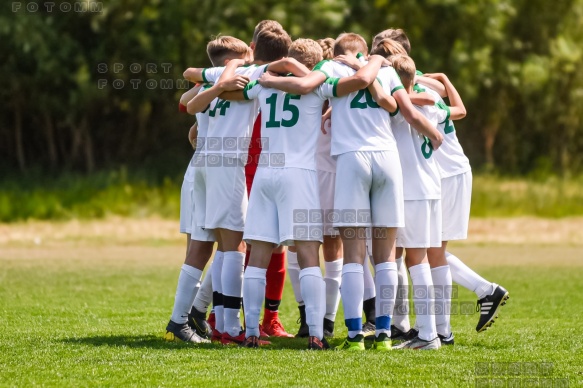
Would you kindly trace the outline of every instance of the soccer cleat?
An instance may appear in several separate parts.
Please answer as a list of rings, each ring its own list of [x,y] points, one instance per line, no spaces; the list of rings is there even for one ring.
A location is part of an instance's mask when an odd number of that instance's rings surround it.
[[[392,348],[395,349],[403,349],[426,350],[438,350],[441,346],[439,338],[437,337],[429,341],[423,340],[418,337],[418,336],[408,341],[406,341]]]
[[[267,338],[270,336],[264,331],[263,327],[264,326],[260,324],[259,327],[260,334],[260,338]]]
[[[362,328],[364,339],[368,341],[369,340],[373,340],[374,338],[375,333],[376,329],[376,325],[373,323],[369,321],[368,321],[363,324]]]
[[[275,316],[272,320],[268,322],[264,322],[263,327],[263,331],[269,336],[275,337],[292,338],[294,337],[294,335],[286,332],[278,316]]]
[[[241,347],[252,348],[259,348],[259,338],[256,336],[249,336],[251,337],[247,337],[240,345]]]
[[[188,315],[188,324],[200,337],[209,339],[213,330],[206,320],[206,313],[200,312],[193,307]]]
[[[197,335],[190,327],[187,323],[182,324],[178,324],[170,320],[166,328],[166,332],[164,336],[164,340],[171,342],[181,342],[204,343],[209,343],[210,341]]]
[[[224,345],[232,345],[234,344],[239,345],[246,341],[245,332],[246,331],[240,331],[239,335],[235,336],[232,336],[227,332],[222,333],[221,342]],[[258,345],[268,345],[271,343],[268,341],[258,340]]]
[[[393,345],[396,345],[410,340],[414,338],[418,335],[418,331],[412,327],[408,332],[404,332],[392,325],[391,328],[391,340]]]
[[[353,351],[364,351],[365,349],[364,343],[364,339],[363,335],[359,334],[360,335],[357,335],[353,338],[347,337],[342,344],[338,346],[335,348],[336,350]]]
[[[298,306],[298,308],[300,312],[300,317],[297,321],[300,325],[298,332],[295,336],[295,337],[304,338],[309,337],[309,328],[306,321],[305,305],[301,305],[303,306]]]
[[[334,321],[324,318],[323,327],[323,329],[324,337],[329,338],[333,338],[334,336]]]
[[[454,345],[454,337],[453,333],[450,333],[447,337],[443,335],[439,334],[438,333],[438,337],[442,346],[445,345]]]
[[[211,311],[207,320],[208,323],[211,327],[213,331],[215,328],[215,324],[216,320],[214,311]]]
[[[374,338],[374,341],[371,347],[371,350],[382,351],[389,351],[392,349],[392,345],[391,340],[387,334],[385,333],[380,333],[379,335]]]
[[[326,350],[330,349],[330,347],[326,339],[324,338],[320,339],[314,336],[309,336],[308,349],[309,350]]]
[[[212,331],[211,342],[221,342],[222,336],[223,333],[221,333],[217,330],[215,329]]]
[[[508,291],[501,286],[496,284],[493,293],[477,301],[476,307],[476,311],[480,313],[480,318],[476,328],[477,333],[484,331],[492,325],[498,316],[498,311],[499,307],[505,305],[509,297]]]

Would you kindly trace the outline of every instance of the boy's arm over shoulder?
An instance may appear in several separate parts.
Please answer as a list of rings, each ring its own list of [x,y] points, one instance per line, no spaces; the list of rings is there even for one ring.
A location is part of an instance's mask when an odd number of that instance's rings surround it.
[[[304,77],[281,77],[274,75],[267,70],[258,80],[261,85],[266,88],[275,88],[291,94],[305,95],[311,92],[317,87],[326,81],[327,77],[325,73],[318,71],[313,71]]]
[[[271,72],[283,75],[290,73],[298,77],[303,77],[309,75],[310,71],[307,67],[295,59],[288,57],[271,63],[267,65],[267,70],[271,71]]]
[[[258,98],[259,92],[264,88],[259,84],[257,80],[255,80],[248,83],[242,90],[230,91],[226,91],[220,94],[219,98],[226,100],[233,101],[237,101],[252,100]]]
[[[436,74],[428,74],[425,76],[429,78],[436,79],[444,84],[447,94],[448,99],[449,97],[450,106],[449,108],[450,114],[449,118],[452,120],[458,120],[464,118],[466,115],[466,110],[460,95],[455,87],[444,73],[438,73]]]

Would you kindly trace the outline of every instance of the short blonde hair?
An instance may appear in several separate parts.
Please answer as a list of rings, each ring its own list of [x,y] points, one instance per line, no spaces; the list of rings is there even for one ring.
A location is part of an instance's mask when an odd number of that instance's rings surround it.
[[[334,55],[334,48],[335,40],[332,38],[324,38],[322,39],[318,39],[316,42],[319,44],[323,51],[323,59],[333,59]]]
[[[365,39],[361,36],[355,33],[341,33],[335,41],[333,53],[334,53],[334,56],[343,55],[348,52],[361,53],[366,55],[368,52],[368,47]]]
[[[253,33],[252,42],[256,44],[258,34],[262,31],[265,30],[283,30],[283,29],[282,25],[278,22],[274,20],[261,20],[256,26]]]
[[[305,39],[302,38],[294,40],[289,49],[288,56],[294,58],[307,67],[311,69],[318,63],[323,60],[323,51],[320,45],[315,41],[311,39]]]
[[[389,38],[401,44],[405,50],[408,56],[410,54],[411,48],[410,42],[404,30],[402,29],[395,29],[391,28],[383,31],[377,34],[373,39],[372,47],[373,49],[384,39]]]
[[[407,55],[406,51],[401,44],[389,38],[382,39],[372,50],[371,53],[372,54],[380,55],[386,58],[399,54],[403,55]]]
[[[214,67],[215,66],[223,66],[225,59],[241,58],[245,58],[249,50],[249,48],[246,43],[239,39],[229,36],[217,36],[216,38],[210,41],[207,45],[207,53]]]
[[[391,57],[391,62],[393,67],[399,76],[404,87],[408,88],[413,86],[416,69],[415,64],[412,58],[406,55],[399,54]]]

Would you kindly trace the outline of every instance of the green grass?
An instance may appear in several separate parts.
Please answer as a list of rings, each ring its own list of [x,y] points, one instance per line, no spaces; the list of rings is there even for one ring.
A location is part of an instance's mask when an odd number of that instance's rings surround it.
[[[32,178],[0,181],[0,222],[12,222],[30,219],[50,220],[85,219],[101,218],[111,215],[135,217],[144,217],[154,215],[176,219],[179,215],[181,178],[154,178],[143,172],[128,172],[123,169],[119,171],[103,172],[88,176],[66,174],[54,179],[42,178]],[[544,178],[513,178],[490,175],[475,175],[474,179],[472,205],[472,217],[509,217],[520,216],[561,217],[583,215],[583,177],[573,178],[566,180],[551,176]]]
[[[477,334],[474,329],[478,315],[455,315],[452,320],[457,345],[432,352],[414,351],[394,351],[388,354],[302,351],[307,342],[300,339],[276,339],[273,345],[261,350],[242,349],[212,345],[200,347],[162,342],[161,336],[170,314],[182,253],[182,247],[120,247],[113,249],[104,246],[77,248],[7,248],[0,251],[0,386],[11,386],[245,386],[476,386],[476,363],[535,362],[553,363],[551,378],[567,378],[572,386],[583,384],[583,351],[580,326],[583,304],[580,280],[581,266],[569,267],[549,263],[548,259],[555,260],[552,247],[531,247],[528,258],[537,260],[535,264],[520,265],[521,257],[510,257],[514,250],[496,249],[496,255],[509,255],[507,266],[489,267],[485,261],[477,266],[483,275],[506,286],[512,294],[509,304],[503,308],[497,323],[485,333]],[[281,309],[284,324],[291,331],[296,329],[297,308],[288,282]],[[488,248],[471,246],[453,250],[461,257],[470,258]],[[333,342],[338,345],[345,332],[340,315],[337,321],[337,337]],[[474,295],[460,288],[459,301],[475,301]],[[567,254],[576,256],[581,249],[570,249]],[[523,373],[519,378],[525,383],[528,376]]]

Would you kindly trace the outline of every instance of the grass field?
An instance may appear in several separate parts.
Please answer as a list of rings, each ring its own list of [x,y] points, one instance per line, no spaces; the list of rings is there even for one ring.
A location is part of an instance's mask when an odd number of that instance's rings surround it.
[[[80,224],[32,223],[0,227],[0,386],[330,386],[484,386],[484,382],[509,383],[511,374],[525,386],[566,386],[583,385],[583,344],[580,321],[583,314],[581,275],[583,271],[583,241],[577,237],[567,240],[538,238],[545,229],[554,230],[556,226],[533,220],[524,221],[525,238],[516,244],[503,243],[512,230],[518,237],[524,228],[495,220],[471,221],[478,236],[468,242],[452,247],[452,251],[488,278],[502,284],[510,291],[511,299],[501,312],[499,321],[485,333],[475,333],[476,315],[455,315],[452,320],[457,345],[433,352],[394,351],[389,354],[325,352],[319,353],[303,351],[305,340],[275,340],[272,346],[258,351],[210,345],[200,347],[162,342],[161,337],[171,311],[177,277],[184,250],[182,240],[165,229],[165,221],[142,221],[139,228],[135,222],[117,220]],[[290,331],[296,330],[297,308],[288,282],[281,308],[282,320]],[[474,294],[460,288],[458,302],[475,302]],[[339,314],[335,344],[346,334]],[[579,236],[581,222],[572,220],[572,235]]]

